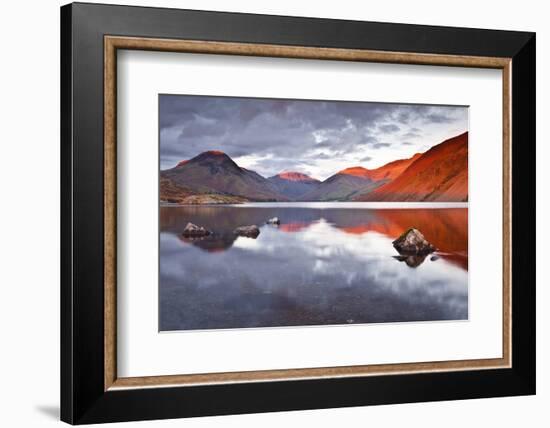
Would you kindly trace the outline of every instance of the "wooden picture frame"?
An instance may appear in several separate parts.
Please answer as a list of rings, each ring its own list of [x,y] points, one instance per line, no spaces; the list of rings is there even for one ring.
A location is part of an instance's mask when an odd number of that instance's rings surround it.
[[[535,393],[535,335],[534,194],[535,172],[535,34],[529,33],[240,14],[85,4],[71,4],[61,8],[62,100],[62,249],[61,354],[62,420],[73,424],[255,412],[528,394]],[[125,378],[116,375],[116,53],[119,49],[393,63],[502,69],[503,83],[503,292],[503,358],[413,363]]]

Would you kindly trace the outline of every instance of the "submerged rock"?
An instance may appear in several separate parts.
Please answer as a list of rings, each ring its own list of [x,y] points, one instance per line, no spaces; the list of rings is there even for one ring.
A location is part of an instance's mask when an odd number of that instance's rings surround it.
[[[421,232],[414,228],[410,228],[399,237],[393,241],[394,248],[401,254],[405,254],[412,255],[416,254],[421,255],[425,255],[434,252],[437,248],[427,241]]]
[[[234,234],[255,239],[259,234],[260,232],[259,228],[255,225],[251,225],[247,226],[242,226],[238,227],[234,230]]]
[[[266,223],[269,224],[276,225],[280,225],[280,221],[278,217],[274,217],[270,219],[268,219]]]
[[[200,227],[194,224],[189,222],[184,229],[182,233],[183,238],[184,237],[202,237],[210,235],[211,233],[210,231],[201,226]]]
[[[425,261],[426,257],[426,255],[400,255],[398,256],[393,256],[395,259],[401,262],[405,262],[407,266],[412,267],[410,268],[415,268],[419,266]]]

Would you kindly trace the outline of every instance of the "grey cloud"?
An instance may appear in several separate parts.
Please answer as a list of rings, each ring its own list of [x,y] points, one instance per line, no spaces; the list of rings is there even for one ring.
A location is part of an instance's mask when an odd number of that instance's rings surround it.
[[[318,159],[326,160],[334,158],[334,155],[330,155],[326,153],[320,153],[314,157],[316,157]]]
[[[459,106],[444,106],[420,105],[400,105],[393,115],[393,120],[398,123],[404,125],[420,122],[424,124],[430,124],[451,123],[455,121],[457,116],[463,115],[467,108]]]
[[[406,131],[403,135],[402,133],[402,138],[409,139],[414,139],[422,137],[422,130],[416,127],[409,127],[407,133]]]
[[[412,132],[410,131],[402,135],[404,138],[411,139],[420,137],[421,135],[420,133]]]
[[[327,140],[320,142],[315,145],[316,148],[330,148],[334,146],[334,142]]]
[[[398,126],[394,124],[386,124],[385,125],[381,125],[378,129],[384,133],[394,133],[400,131],[401,128]]]
[[[411,114],[407,111],[401,111],[399,112],[398,112],[395,118],[396,121],[400,123],[405,124],[409,122]]]
[[[381,135],[391,136],[404,129],[409,131],[402,137],[408,140],[414,138],[412,129],[414,124],[422,123],[422,128],[432,123],[452,123],[457,115],[456,109],[445,107],[358,102],[313,101],[176,95],[159,95],[161,168],[171,167],[180,160],[191,158],[205,150],[222,150],[232,157],[249,156],[267,159],[258,166],[258,171],[264,175],[275,168],[279,159],[281,165],[300,164],[299,159],[309,159],[307,154],[325,148],[327,157],[350,155],[372,148],[377,149],[388,147],[389,143],[378,141]]]
[[[453,118],[448,115],[443,114],[439,113],[431,113],[425,117],[427,123],[451,123],[453,122]]]

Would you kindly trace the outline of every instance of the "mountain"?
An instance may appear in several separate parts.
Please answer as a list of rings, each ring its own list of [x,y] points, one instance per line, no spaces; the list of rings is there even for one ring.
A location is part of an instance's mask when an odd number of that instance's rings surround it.
[[[182,187],[196,195],[220,195],[244,198],[255,201],[288,201],[287,197],[278,192],[277,188],[268,180],[255,172],[240,167],[225,153],[218,151],[206,151],[189,160],[181,162],[175,167],[161,172],[161,178],[172,185]]]
[[[404,170],[422,155],[419,153],[408,159],[402,159],[391,162],[375,169],[369,169],[359,166],[350,167],[340,171],[317,186],[317,188],[303,195],[300,199],[308,201],[320,200],[323,201],[344,201],[357,200],[369,194],[381,186],[388,183],[400,175]]]
[[[290,172],[282,172],[274,176],[268,178],[268,179],[280,193],[292,199],[296,199],[317,187],[320,183],[320,181],[302,173],[289,171]]]
[[[167,202],[193,204],[236,203],[250,201],[393,201],[422,201],[455,202],[468,200],[468,133],[466,132],[434,146],[424,153],[418,153],[408,159],[396,160],[375,169],[368,169],[358,166],[343,169],[322,182],[298,172],[282,172],[267,179],[254,171],[240,167],[225,153],[218,151],[206,151],[191,159],[179,162],[175,167],[160,172],[160,199]]]
[[[397,177],[417,159],[421,156],[421,153],[417,153],[413,157],[406,159],[401,159],[390,162],[376,169],[367,169],[359,167],[349,168],[343,171],[355,174],[359,174],[375,182],[375,183],[358,190],[350,197],[354,200],[357,200],[370,193],[379,187],[393,180]]]
[[[337,174],[356,177],[369,180],[372,180],[370,172],[370,170],[360,166],[353,166],[355,167],[350,167],[340,171]]]
[[[422,153],[418,153],[410,158],[406,159],[401,159],[390,162],[376,169],[368,170],[368,177],[375,181],[379,181],[383,180],[390,181],[396,178],[415,161],[422,155]]]
[[[422,155],[420,152],[407,159],[401,159],[390,162],[376,169],[369,169],[358,166],[347,168],[339,172],[339,174],[345,174],[368,179],[375,182],[382,181],[388,182],[399,176],[405,169]]]
[[[468,133],[466,132],[443,142],[433,147],[418,157],[400,174],[396,178],[365,195],[358,196],[355,200],[364,201],[428,201],[447,202],[468,201]]]
[[[177,203],[183,203],[185,199],[195,194],[192,190],[184,186],[176,184],[171,180],[167,178],[161,176],[160,181],[160,199],[162,202]]]
[[[321,182],[316,188],[298,198],[304,201],[342,201],[351,200],[356,193],[360,191],[365,191],[370,188],[374,188],[378,187],[377,183],[370,179],[366,173],[367,169],[360,167],[354,167],[343,170]]]

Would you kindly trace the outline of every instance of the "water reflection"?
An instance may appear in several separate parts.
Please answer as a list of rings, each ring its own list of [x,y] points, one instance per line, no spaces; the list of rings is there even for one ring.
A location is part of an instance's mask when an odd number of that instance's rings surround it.
[[[467,209],[339,209],[336,204],[334,208],[296,207],[191,206],[183,207],[162,207],[160,211],[160,323],[161,330],[232,328],[386,322],[467,319]],[[439,249],[436,257],[399,256],[391,244],[392,240],[412,225],[417,228]],[[192,240],[181,237],[181,231],[189,221],[214,231],[212,236]],[[234,236],[235,227],[252,224],[260,225],[260,235],[255,239]],[[266,225],[265,220],[277,216],[282,220],[279,226]]]
[[[401,262],[405,262],[409,267],[415,268],[421,265],[426,259],[427,255],[421,254],[419,255],[404,255],[394,256],[395,259]]]

